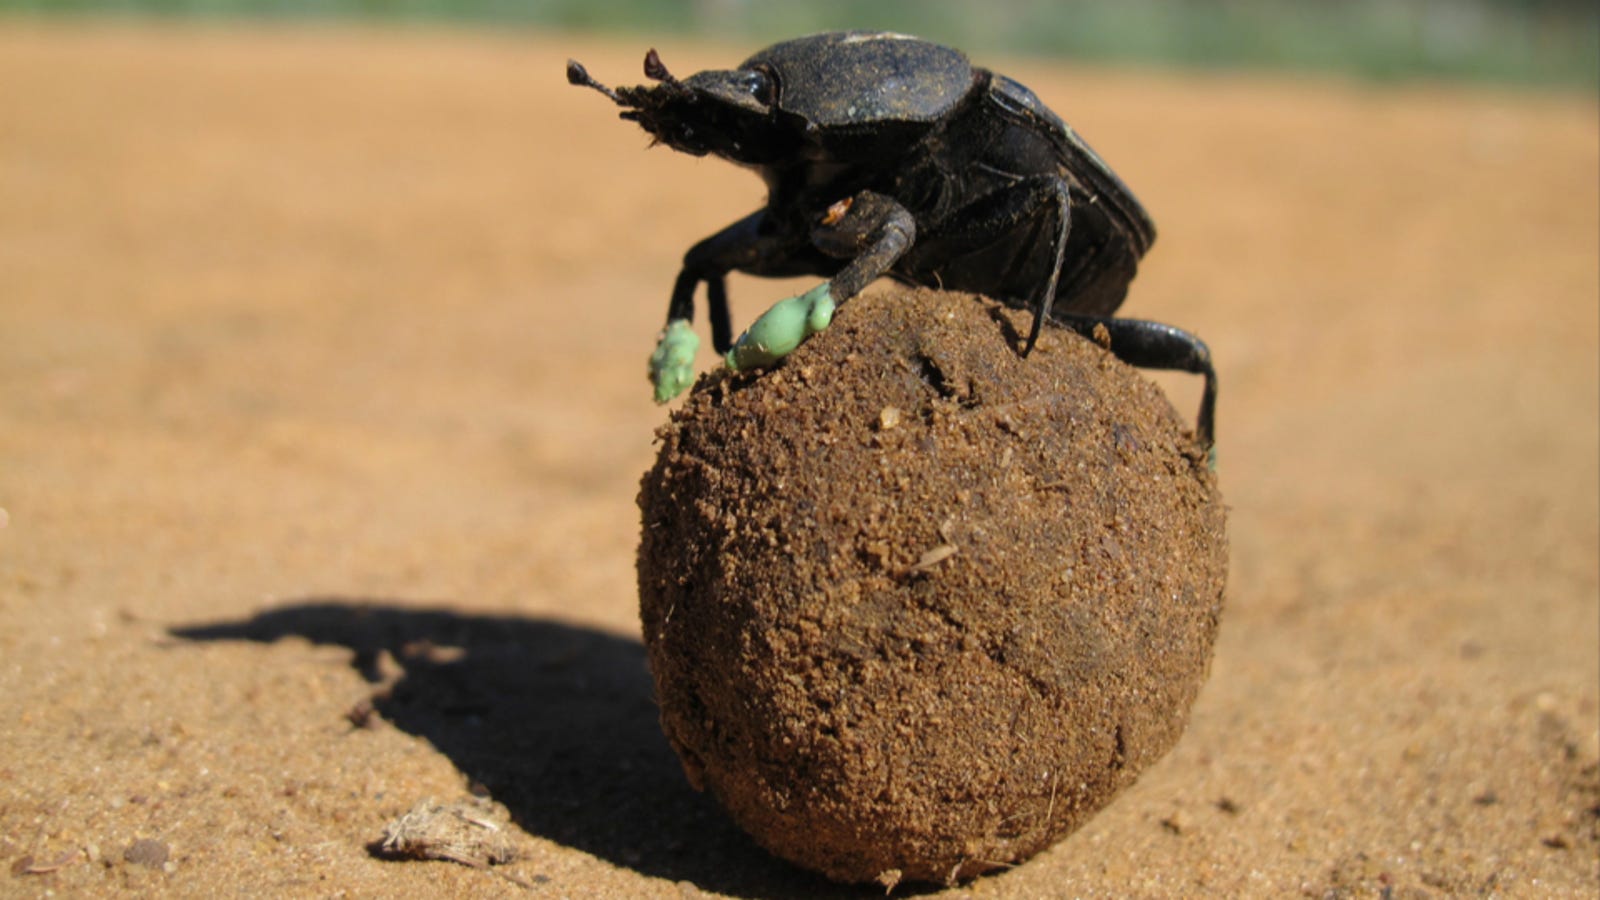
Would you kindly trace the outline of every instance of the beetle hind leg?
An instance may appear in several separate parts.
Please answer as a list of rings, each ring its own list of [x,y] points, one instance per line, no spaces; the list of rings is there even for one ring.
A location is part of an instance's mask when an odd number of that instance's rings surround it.
[[[1179,371],[1203,376],[1204,382],[1201,404],[1197,415],[1195,434],[1202,446],[1211,449],[1215,442],[1215,413],[1218,385],[1210,350],[1198,336],[1173,326],[1145,320],[1057,313],[1052,320],[1090,340],[1096,340],[1096,329],[1103,327],[1110,338],[1110,352],[1122,361],[1139,368]]]

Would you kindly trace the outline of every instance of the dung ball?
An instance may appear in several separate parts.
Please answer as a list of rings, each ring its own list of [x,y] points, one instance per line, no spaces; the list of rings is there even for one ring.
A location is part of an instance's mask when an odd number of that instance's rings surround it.
[[[898,288],[861,296],[843,307],[832,325],[771,371],[707,375],[661,433],[658,459],[641,483],[642,537],[638,560],[643,631],[666,734],[694,786],[711,791],[741,827],[776,855],[844,882],[954,881],[1022,861],[1071,833],[1176,743],[1206,674],[1221,612],[1227,561],[1223,505],[1204,453],[1156,386],[1093,342],[1050,328],[1027,360],[1017,353],[1030,315],[969,295]]]

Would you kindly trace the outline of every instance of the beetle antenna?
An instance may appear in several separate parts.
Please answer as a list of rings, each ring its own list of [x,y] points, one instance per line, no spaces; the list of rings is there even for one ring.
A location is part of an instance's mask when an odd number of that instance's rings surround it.
[[[677,90],[685,92],[689,90],[675,77],[668,70],[662,62],[656,50],[652,47],[647,53],[644,60],[644,73],[646,77],[652,80],[661,82]]]
[[[597,90],[605,95],[618,105],[625,106],[629,105],[615,90],[602,84],[593,78],[582,65],[575,60],[569,59],[567,63],[567,77],[570,84],[578,86],[586,86]]]

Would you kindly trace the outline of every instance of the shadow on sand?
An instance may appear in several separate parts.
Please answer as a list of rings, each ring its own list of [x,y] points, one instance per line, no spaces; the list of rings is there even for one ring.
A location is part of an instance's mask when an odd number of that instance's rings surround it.
[[[359,599],[313,598],[260,612],[247,620],[173,628],[173,636],[192,641],[242,640],[268,642],[291,636],[352,649],[352,664],[374,685],[373,710],[397,727],[424,738],[446,755],[479,791],[504,804],[522,829],[652,877],[686,881],[713,892],[762,897],[881,896],[881,890],[841,888],[770,857],[734,826],[709,797],[692,791],[660,729],[642,643],[596,630],[542,620],[507,616],[479,616]],[[396,678],[391,657],[403,671]]]

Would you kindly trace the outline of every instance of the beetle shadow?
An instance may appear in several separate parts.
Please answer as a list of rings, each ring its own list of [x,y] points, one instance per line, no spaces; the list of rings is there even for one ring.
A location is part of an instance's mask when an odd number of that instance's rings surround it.
[[[838,886],[768,855],[734,825],[710,797],[692,790],[661,730],[642,643],[594,629],[534,618],[474,615],[361,599],[309,598],[238,620],[171,628],[171,635],[189,641],[245,640],[267,643],[294,636],[351,649],[353,665],[374,687],[369,709],[400,729],[428,740],[463,773],[473,791],[503,803],[523,830],[653,877],[686,882],[716,893],[777,898],[876,896],[882,891]],[[370,711],[360,707],[345,714],[357,728]]]

